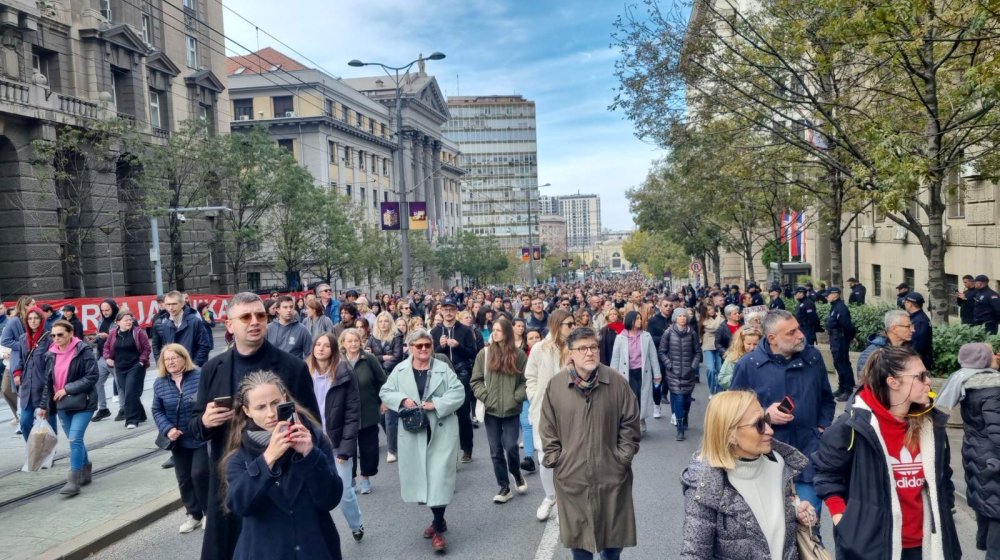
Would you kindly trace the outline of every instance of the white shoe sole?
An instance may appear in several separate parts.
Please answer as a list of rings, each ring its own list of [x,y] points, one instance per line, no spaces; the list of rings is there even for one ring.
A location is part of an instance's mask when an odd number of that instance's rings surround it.
[[[497,495],[493,497],[493,502],[497,504],[507,503],[513,498],[513,494],[511,493],[505,495]]]
[[[547,521],[551,517],[553,512],[555,509],[556,504],[553,500],[550,505],[545,502],[540,506],[536,512],[536,518],[540,521]]]

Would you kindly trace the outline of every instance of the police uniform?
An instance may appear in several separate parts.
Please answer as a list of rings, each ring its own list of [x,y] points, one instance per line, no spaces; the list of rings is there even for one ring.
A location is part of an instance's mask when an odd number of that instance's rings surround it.
[[[925,368],[931,370],[934,364],[933,349],[933,333],[929,318],[921,307],[909,315],[914,330],[910,345],[911,349],[917,352],[920,356]],[[914,304],[922,306],[925,300],[921,294],[914,292],[909,292],[905,298],[905,301],[909,301]]]
[[[798,302],[796,313],[796,318],[802,331],[805,336],[807,344],[812,345],[816,344],[816,333],[822,330],[813,300],[807,296]],[[799,287],[796,292],[806,294],[807,289]]]
[[[973,298],[975,302],[973,310],[973,325],[982,325],[989,334],[997,334],[998,330],[998,319],[1000,319],[1000,294],[993,290],[987,284],[982,288],[977,288]],[[976,277],[976,282],[988,283],[989,279],[984,274]]]
[[[831,303],[831,307],[827,320],[826,328],[829,334],[831,353],[833,357],[834,366],[838,376],[838,385],[837,396],[848,395],[854,390],[854,373],[850,363],[849,352],[850,344],[856,334],[856,329],[852,321],[849,309],[842,299],[839,298]],[[832,287],[828,292],[841,294],[841,290],[837,287]]]
[[[855,282],[851,288],[851,292],[848,301],[849,304],[865,305],[866,289],[862,284]]]
[[[783,300],[780,296],[772,298],[768,306],[768,310],[774,310],[778,309],[785,310],[786,308]]]

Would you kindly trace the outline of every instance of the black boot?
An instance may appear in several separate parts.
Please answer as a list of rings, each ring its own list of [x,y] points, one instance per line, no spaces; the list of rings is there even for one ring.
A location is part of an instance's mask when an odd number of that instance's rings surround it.
[[[527,474],[536,472],[536,467],[532,457],[525,457],[520,464],[520,469]]]
[[[100,409],[96,412],[91,421],[96,422],[100,421],[111,416],[109,409],[103,408],[105,409]]]
[[[114,421],[123,421],[125,420],[125,416],[124,409],[120,408],[118,413],[114,419]]]

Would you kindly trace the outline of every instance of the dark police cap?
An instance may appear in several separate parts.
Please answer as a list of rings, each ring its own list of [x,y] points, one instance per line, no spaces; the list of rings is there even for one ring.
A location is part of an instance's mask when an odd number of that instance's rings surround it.
[[[989,277],[985,275],[981,274],[977,275],[974,279],[974,281],[988,283],[989,281]]]
[[[840,294],[841,292],[841,288],[837,286],[833,286],[829,288],[828,288],[827,292],[830,293],[836,293]]]
[[[795,293],[807,293],[808,291],[809,290],[805,287],[803,286],[799,286],[795,289]]]
[[[909,301],[919,305],[923,305],[925,301],[923,296],[917,292],[910,292],[904,297],[904,301]]]

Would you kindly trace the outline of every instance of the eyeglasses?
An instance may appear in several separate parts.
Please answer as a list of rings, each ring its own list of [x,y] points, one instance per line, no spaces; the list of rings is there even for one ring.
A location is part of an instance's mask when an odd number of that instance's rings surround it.
[[[772,425],[770,415],[766,413],[752,423],[742,425],[738,425],[737,428],[748,427],[754,427],[758,434],[765,435],[766,427]]]
[[[324,289],[319,291],[322,293],[326,292],[330,292],[333,290],[329,289]]]
[[[575,321],[571,320],[570,321],[566,321],[560,324],[563,326],[566,326],[571,327],[575,326]]]
[[[266,321],[267,317],[267,313],[262,311],[257,312],[251,312],[242,314],[236,317],[241,323],[246,324],[250,324],[252,318],[256,318],[258,322],[262,322]]]
[[[926,382],[930,379],[931,375],[929,371],[925,371],[915,374],[897,374],[893,376],[897,378],[906,377],[911,377],[918,378],[922,382]]]
[[[418,343],[414,344],[411,344],[410,347],[417,350],[426,350],[431,348],[432,344],[430,343]]]
[[[54,332],[50,335],[54,338],[60,338],[64,337],[69,336],[68,333],[56,333]]]
[[[910,324],[898,324],[893,326],[898,327],[900,327],[909,330],[915,330],[915,329],[914,325]]]
[[[599,345],[592,345],[588,346],[578,347],[572,350],[579,352],[584,355],[589,354],[597,353],[599,349]]]

